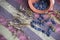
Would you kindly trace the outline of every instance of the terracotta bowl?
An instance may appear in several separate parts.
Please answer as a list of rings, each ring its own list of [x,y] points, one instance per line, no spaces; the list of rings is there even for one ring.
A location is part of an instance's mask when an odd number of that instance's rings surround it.
[[[33,5],[33,3],[37,2],[39,0],[28,0],[29,7],[30,7],[32,11],[37,13],[42,14],[47,12],[53,8],[54,4],[54,0],[49,0],[50,3],[49,4],[51,5],[47,6],[49,7],[43,10],[40,10],[36,9]]]

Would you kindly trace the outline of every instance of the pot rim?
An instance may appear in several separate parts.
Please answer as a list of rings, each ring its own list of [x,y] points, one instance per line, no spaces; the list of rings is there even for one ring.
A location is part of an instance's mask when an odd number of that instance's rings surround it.
[[[43,10],[39,10],[35,8],[32,4],[32,1],[34,0],[28,0],[29,7],[30,7],[32,11],[37,13],[42,14],[49,12],[48,11],[53,9],[54,4],[54,0],[50,0],[50,5],[48,9]]]

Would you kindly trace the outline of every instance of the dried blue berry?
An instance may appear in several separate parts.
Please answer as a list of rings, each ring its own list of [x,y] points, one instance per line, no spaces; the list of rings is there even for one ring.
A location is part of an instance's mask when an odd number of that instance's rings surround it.
[[[34,3],[34,7],[37,9],[41,10],[45,10],[49,5],[48,0],[39,0],[38,2]]]
[[[42,33],[45,33],[44,29],[43,31],[42,29]]]
[[[39,5],[36,3],[34,3],[34,7],[37,9]]]
[[[52,18],[51,20],[52,24],[56,25],[56,23]]]

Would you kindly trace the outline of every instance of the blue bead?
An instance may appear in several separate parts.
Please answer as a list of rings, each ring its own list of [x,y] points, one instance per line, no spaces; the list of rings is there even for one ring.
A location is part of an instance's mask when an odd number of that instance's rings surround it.
[[[37,23],[39,22],[36,20],[31,21],[36,24]]]
[[[44,20],[44,17],[43,16],[39,16],[38,20],[39,19],[40,20]]]
[[[40,24],[44,27],[46,26],[44,23]]]
[[[32,23],[36,23],[33,19]]]
[[[39,27],[38,30],[41,30]]]
[[[19,23],[21,22],[17,19],[14,20],[18,23]]]
[[[34,7],[37,9],[38,8],[38,4],[36,3],[34,3]]]
[[[38,20],[37,24],[41,24],[40,20]]]
[[[48,33],[45,34],[48,36],[50,36],[50,34]]]
[[[49,18],[43,21],[48,22],[49,22],[50,19]]]
[[[30,25],[34,28],[35,27],[31,21]]]
[[[40,21],[43,19],[40,18],[36,18]]]
[[[39,6],[37,9],[40,10]]]
[[[39,6],[39,10],[43,10],[40,8]]]
[[[55,26],[56,22],[52,19],[51,20],[52,24],[54,24]]]
[[[46,35],[49,36],[50,36],[50,32],[46,32]]]
[[[43,4],[43,9],[46,9],[47,7],[47,5],[45,4]]]
[[[42,1],[42,5],[43,4],[46,2]]]
[[[38,31],[43,31],[39,28],[37,28]]]
[[[45,33],[44,29],[43,31],[42,29],[42,33]]]
[[[51,27],[49,27],[47,32],[46,33],[47,37],[48,36],[52,33],[50,32],[53,32]]]

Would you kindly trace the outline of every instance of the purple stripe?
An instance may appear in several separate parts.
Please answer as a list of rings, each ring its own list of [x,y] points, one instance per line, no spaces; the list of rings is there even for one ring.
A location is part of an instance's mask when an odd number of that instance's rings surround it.
[[[0,40],[7,40],[4,36],[0,34]]]
[[[53,32],[51,35],[55,40],[60,40],[60,34],[58,33]]]
[[[60,5],[57,3],[55,3],[54,8],[54,10],[59,10],[60,12]]]
[[[21,29],[23,29],[25,34],[30,37],[30,40],[43,40],[41,38],[29,29],[30,28],[25,27],[23,28]]]
[[[8,19],[13,19],[13,16],[6,10],[0,6],[0,16],[2,16]]]
[[[20,5],[19,3],[14,0],[7,0],[8,4],[9,3],[17,9],[19,9]]]
[[[26,9],[29,8],[28,4],[28,0],[15,0],[22,5],[22,7]]]

